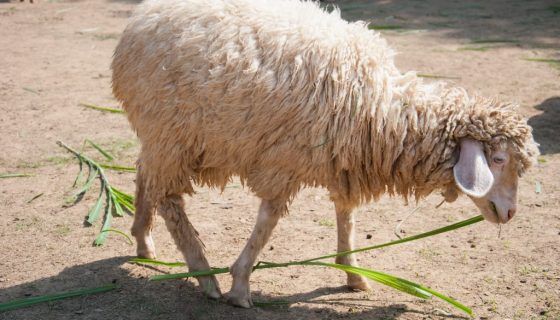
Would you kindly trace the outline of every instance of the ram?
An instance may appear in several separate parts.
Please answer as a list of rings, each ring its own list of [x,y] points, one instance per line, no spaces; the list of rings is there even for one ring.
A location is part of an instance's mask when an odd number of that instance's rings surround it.
[[[462,193],[470,197],[489,221],[503,223],[511,219],[516,211],[518,177],[533,163],[538,151],[529,126],[511,104],[471,95],[461,88],[438,83],[426,84],[412,72],[402,74],[394,65],[394,53],[379,34],[360,22],[350,23],[341,19],[339,10],[328,13],[312,1],[282,0],[149,0],[140,5],[123,34],[113,59],[113,89],[141,143],[137,172],[136,213],[131,231],[137,241],[139,257],[156,257],[151,233],[156,210],[160,213],[191,271],[210,269],[197,233],[184,212],[182,195],[194,193],[193,184],[223,188],[235,175],[262,200],[256,224],[247,244],[231,269],[233,284],[227,300],[236,306],[251,307],[249,280],[253,265],[279,219],[287,210],[287,205],[300,189],[307,186],[327,188],[336,209],[339,251],[352,250],[354,221],[352,211],[357,206],[387,194],[419,199],[439,189],[449,202]],[[199,283],[209,297],[218,298],[221,293],[215,277],[199,277]],[[348,274],[348,285],[355,289],[369,289],[368,283],[361,276]],[[356,265],[354,256],[341,256],[337,263]]]

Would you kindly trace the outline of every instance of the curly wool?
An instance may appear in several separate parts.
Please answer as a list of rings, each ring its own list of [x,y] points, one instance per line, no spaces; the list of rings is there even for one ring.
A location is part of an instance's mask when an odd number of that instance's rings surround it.
[[[468,95],[462,88],[448,88],[443,84],[425,84],[413,73],[401,74],[394,65],[393,52],[379,35],[360,22],[349,23],[341,19],[339,11],[325,12],[316,3],[293,0],[149,0],[140,5],[123,34],[115,53],[113,64],[113,88],[142,144],[138,163],[155,201],[169,194],[194,193],[192,183],[223,188],[235,174],[260,197],[266,199],[291,199],[302,186],[323,186],[329,189],[333,197],[353,206],[376,198],[385,193],[422,197],[436,189],[453,187],[452,168],[457,160],[457,142],[463,137],[471,137],[485,143],[488,151],[504,140],[516,149],[521,171],[529,167],[537,152],[531,134],[531,129],[510,105]]]

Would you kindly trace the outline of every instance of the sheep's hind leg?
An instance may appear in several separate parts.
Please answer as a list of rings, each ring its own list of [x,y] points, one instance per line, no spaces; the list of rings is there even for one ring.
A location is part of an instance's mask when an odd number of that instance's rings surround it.
[[[256,224],[252,232],[251,236],[242,252],[236,261],[230,269],[233,279],[231,291],[227,295],[229,303],[235,306],[249,308],[253,306],[250,293],[249,279],[255,262],[258,255],[270,237],[273,230],[282,214],[286,209],[286,203],[282,201],[271,201],[263,199],[260,206]]]
[[[198,233],[188,219],[184,209],[184,201],[180,195],[169,195],[159,205],[158,210],[164,219],[167,227],[173,238],[178,248],[184,256],[190,271],[199,271],[210,270],[209,264],[204,254],[204,246],[198,236]],[[214,276],[196,277],[204,293],[210,298],[217,299],[221,297],[221,292],[217,280]]]
[[[354,218],[352,208],[345,207],[343,204],[335,201],[335,205],[337,221],[338,240],[337,251],[339,252],[350,251],[354,249]],[[354,290],[369,291],[371,288],[366,278],[360,275],[351,273],[347,273],[347,283],[350,288]],[[336,256],[335,263],[353,266],[357,266],[357,263],[354,254],[342,256]]]
[[[141,173],[140,167],[137,174],[136,183],[135,211],[133,224],[131,230],[131,234],[135,237],[137,244],[137,253],[138,257],[153,259],[156,258],[155,246],[151,234],[155,218],[155,206],[149,198],[147,194],[143,177]]]

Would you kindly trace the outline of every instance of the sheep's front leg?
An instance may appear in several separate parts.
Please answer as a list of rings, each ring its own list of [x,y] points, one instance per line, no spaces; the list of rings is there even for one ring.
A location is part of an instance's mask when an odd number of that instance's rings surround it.
[[[354,218],[352,208],[345,207],[340,203],[335,203],[337,222],[338,240],[337,251],[340,252],[349,251],[354,249]],[[362,276],[351,273],[347,273],[347,284],[351,289],[356,290],[369,291],[371,288],[367,280]],[[357,263],[354,254],[341,256],[336,257],[335,263],[353,266],[357,266]]]
[[[173,238],[178,248],[184,256],[190,271],[203,271],[211,269],[204,253],[204,246],[202,242],[198,237],[198,233],[188,219],[184,209],[184,201],[180,195],[170,195],[161,201],[158,210],[164,219],[167,227]],[[202,276],[197,278],[204,293],[210,298],[217,299],[221,297],[220,289],[217,280],[214,276]]]
[[[250,293],[249,279],[254,264],[258,255],[270,237],[273,230],[285,209],[285,202],[280,203],[263,199],[260,206],[256,223],[250,238],[239,257],[230,269],[233,279],[232,288],[228,295],[228,302],[233,305],[246,308],[249,308],[253,306]]]

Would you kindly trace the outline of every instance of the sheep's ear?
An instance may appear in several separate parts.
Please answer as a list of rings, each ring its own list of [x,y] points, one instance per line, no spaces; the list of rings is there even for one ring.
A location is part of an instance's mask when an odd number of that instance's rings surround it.
[[[465,193],[473,197],[479,198],[485,196],[493,185],[494,179],[493,175],[487,163],[482,143],[468,138],[465,138],[460,141],[460,156],[459,160],[453,169],[455,181],[458,187]]]

